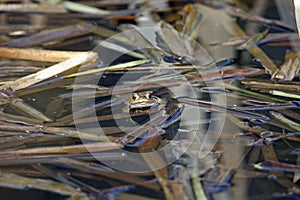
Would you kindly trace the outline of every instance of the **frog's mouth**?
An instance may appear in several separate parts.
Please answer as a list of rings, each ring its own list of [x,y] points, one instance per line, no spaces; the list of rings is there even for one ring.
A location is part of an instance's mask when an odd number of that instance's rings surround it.
[[[131,120],[133,120],[135,123],[140,124],[140,125],[145,123],[149,121],[150,120],[151,120],[150,114],[151,110],[151,107],[148,107],[146,106],[144,107],[130,108],[129,111],[130,116]]]
[[[129,106],[130,110],[134,109],[139,110],[137,109],[145,110],[153,108],[158,106],[158,104],[156,103],[141,103],[137,104],[132,104]]]
[[[135,122],[139,124],[143,124],[151,120],[151,115],[158,112],[163,109],[164,109],[164,106],[155,102],[151,103],[147,102],[140,102],[136,104],[131,104],[129,107],[129,114],[131,115],[131,119]]]

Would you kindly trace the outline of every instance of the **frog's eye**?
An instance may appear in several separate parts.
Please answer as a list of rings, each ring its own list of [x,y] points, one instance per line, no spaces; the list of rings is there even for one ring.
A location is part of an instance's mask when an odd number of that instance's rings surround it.
[[[149,99],[150,99],[151,92],[147,92],[145,95],[146,98]]]
[[[132,94],[132,99],[135,100],[137,100],[139,97],[139,95],[135,93]]]

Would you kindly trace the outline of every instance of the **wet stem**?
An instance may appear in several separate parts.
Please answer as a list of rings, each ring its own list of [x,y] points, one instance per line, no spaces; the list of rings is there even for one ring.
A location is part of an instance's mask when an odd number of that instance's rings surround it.
[[[294,0],[295,12],[297,27],[298,31],[298,35],[299,35],[300,29],[300,1],[298,0]]]

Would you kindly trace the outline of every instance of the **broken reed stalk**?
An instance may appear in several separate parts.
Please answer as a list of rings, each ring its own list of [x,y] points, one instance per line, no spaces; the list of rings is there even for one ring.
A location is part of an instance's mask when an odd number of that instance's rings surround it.
[[[161,168],[161,166],[167,166],[164,159],[156,152],[152,150],[158,146],[159,142],[160,144],[161,137],[159,135],[152,137],[143,143],[139,149],[142,156],[144,160],[145,160],[149,167],[152,171],[157,179],[158,179],[161,186],[164,192],[166,200],[176,200],[176,198],[169,188],[169,185],[167,179],[167,168],[165,167]],[[153,130],[149,130],[149,133],[153,132]],[[147,153],[150,151],[152,153]]]
[[[296,21],[297,25],[298,35],[300,35],[300,1],[298,0],[294,0],[295,11]]]
[[[102,15],[110,14],[111,12],[112,11],[102,9],[84,4],[71,1],[61,0],[46,0],[48,1],[42,0],[37,0],[41,3],[49,3],[49,4],[62,6],[66,9],[70,10],[74,12],[85,13],[89,14]]]
[[[0,6],[0,10],[3,12],[23,13],[32,13],[36,12],[41,13],[54,13],[58,14],[67,13],[66,9],[65,9],[60,6],[53,5],[47,4],[43,4],[31,3],[28,2],[24,3],[19,3],[1,4]],[[4,3],[2,0],[1,3]]]
[[[292,84],[291,82],[285,83],[274,83],[264,80],[257,79],[251,78],[247,78],[241,81],[241,82],[251,88],[255,90],[259,89],[261,90],[263,89],[268,90],[272,90],[277,89],[275,90],[290,91],[294,91],[292,92],[298,91],[300,90],[300,86],[296,84]]]
[[[46,50],[32,49],[11,48],[9,47],[0,47],[0,57],[12,59],[28,60],[32,61],[49,62],[61,62],[86,52],[65,51]]]
[[[120,144],[109,142],[93,142],[95,143],[91,143],[76,145],[65,146],[53,147],[49,147],[33,148],[16,150],[12,150],[2,151],[0,154],[1,156],[1,154],[5,156],[9,154],[18,155],[22,155],[43,154],[68,154],[92,152],[99,152],[108,150],[112,150],[121,148]]]
[[[4,89],[0,90],[0,98],[2,102],[3,106],[7,104],[12,108],[17,111],[21,114],[28,115],[40,120],[49,122],[52,121],[51,119],[45,116],[45,115],[34,108],[27,104],[21,99],[16,96],[14,92],[11,88],[6,88],[8,89]]]
[[[139,65],[144,64],[150,61],[151,60],[139,60],[135,61],[132,61],[115,65],[113,65],[97,69],[86,70],[86,71],[75,73],[65,76],[64,77],[64,78],[79,77],[77,76],[89,75],[101,72],[108,70],[112,70],[125,69]]]
[[[287,101],[285,100],[281,100],[283,99],[268,96],[260,93],[254,92],[253,91],[241,88],[238,87],[231,84],[224,83],[225,88],[228,89],[239,92],[243,94],[251,96],[256,98],[259,99],[266,101],[271,101],[271,102],[273,101],[283,103],[287,103]]]
[[[248,51],[252,56],[256,58],[260,61],[262,65],[270,75],[272,75],[277,72],[278,68],[273,62],[265,53],[265,52],[258,47],[256,46],[255,46],[248,50]],[[237,37],[246,37],[247,35],[241,28],[237,23],[233,22],[234,31],[236,31],[232,34],[235,35]],[[229,30],[230,34],[231,33],[233,32]]]
[[[73,56],[66,60],[37,72],[0,86],[0,90],[4,91],[7,90],[11,90],[15,91],[26,88],[34,84],[38,83],[54,76],[58,74],[84,64],[91,63],[98,59],[98,54],[93,52],[78,53],[72,52],[62,57],[58,56],[59,60],[66,57]],[[40,57],[43,61],[48,57],[44,54],[50,53],[50,59],[54,58],[54,56],[59,54],[58,52],[54,51],[24,50],[20,50],[7,48],[1,48],[0,50],[4,50],[4,54],[2,51],[2,56],[13,58],[26,58],[26,56],[36,60],[36,59],[28,54],[32,53],[36,57]],[[35,118],[39,119],[43,121],[53,121],[47,117],[37,110],[29,105],[24,103],[21,99],[17,98],[18,101],[14,100],[8,101],[14,108],[21,111]],[[14,57],[13,56],[13,51],[16,50],[20,54]]]
[[[33,125],[42,124],[43,121],[42,120],[38,120],[33,118],[26,117],[12,114],[5,113],[1,111],[0,114],[0,120],[3,121],[8,122],[21,124],[26,125]]]
[[[20,176],[16,174],[10,173],[0,173],[0,186],[3,187],[7,187],[17,189],[23,189],[25,190],[29,188],[41,190],[58,193],[58,194],[70,196],[70,200],[71,199],[92,200],[84,192],[80,191],[76,188],[71,187],[62,183],[61,183],[48,179],[35,178],[31,178]]]
[[[96,61],[98,58],[98,54],[94,52],[89,52],[85,53],[82,53],[76,56],[64,61],[49,67],[38,72],[21,78],[14,81],[6,84],[0,87],[0,89],[5,89],[10,88],[15,91],[18,90],[26,88],[36,83],[38,83],[42,81],[52,77],[63,72],[71,69],[78,66],[92,62]]]
[[[10,103],[10,107],[11,107],[16,110],[21,112],[21,113],[23,112],[30,116],[43,121],[48,122],[53,122],[51,121],[53,120],[46,116],[42,113],[29,105],[22,100],[23,99],[17,98],[18,99],[13,99]]]
[[[283,97],[291,98],[300,99],[300,95],[296,94],[289,93],[277,90],[273,90],[269,91],[270,94]]]
[[[262,146],[262,152],[264,156],[265,160],[278,161],[278,158],[275,150],[273,145],[271,143],[270,145],[266,145]],[[283,172],[279,171],[277,172],[271,172],[277,177],[284,177],[282,178],[277,178],[276,181],[277,182],[285,188],[298,188],[294,183],[287,178],[286,177]]]
[[[53,29],[39,32],[39,33],[26,37],[16,39],[3,43],[1,43],[1,46],[14,47],[27,47],[41,45],[45,44],[47,42],[61,40],[89,34],[93,32],[94,25],[87,23],[79,23],[74,25],[58,28]]]

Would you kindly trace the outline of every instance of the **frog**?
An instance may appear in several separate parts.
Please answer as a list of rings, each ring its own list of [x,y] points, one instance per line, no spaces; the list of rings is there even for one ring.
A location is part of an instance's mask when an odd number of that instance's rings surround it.
[[[179,120],[182,111],[184,107],[183,105],[176,102],[171,98],[171,99],[166,100],[162,98],[152,95],[152,91],[146,91],[144,92],[136,92],[132,93],[127,102],[127,112],[129,112],[133,118],[132,117],[130,121],[138,125],[138,126],[129,133],[121,138],[120,138],[119,142],[123,145],[125,144],[132,147],[135,146],[139,146],[140,142],[144,141],[143,137],[139,137],[150,130],[150,129],[160,133],[160,134],[164,133],[166,128],[172,124]],[[144,119],[138,121],[134,120],[135,113],[140,113],[148,115],[150,118],[150,120],[144,121]],[[139,138],[140,138],[139,142],[135,143],[134,141]],[[141,115],[135,115],[141,119]]]
[[[129,110],[135,109],[136,110],[142,110],[157,107],[161,107],[165,105],[166,104],[164,100],[156,96],[152,95],[153,92],[151,91],[144,91],[146,92],[141,92],[139,93],[135,92],[131,95],[128,103],[129,105]]]
[[[130,95],[125,103],[126,105],[122,109],[124,113],[128,113],[130,115],[131,119],[130,121],[134,124],[139,125],[146,123],[149,119],[155,116],[164,116],[165,111],[167,103],[167,101],[163,98],[157,97],[159,96],[151,95],[154,93],[151,91],[145,91],[141,92],[134,92]]]
[[[154,113],[158,113],[156,112],[163,111],[160,116],[164,117],[168,116],[168,117],[165,122],[160,125],[164,127],[165,127],[175,122],[176,122],[182,111],[184,107],[182,104],[180,104],[173,99],[170,99],[170,101],[167,105],[167,101],[165,99],[152,95],[152,91],[146,91],[144,92],[136,93],[136,92],[131,95],[129,99],[128,106],[129,112],[132,113],[143,112],[143,113],[148,111]]]

